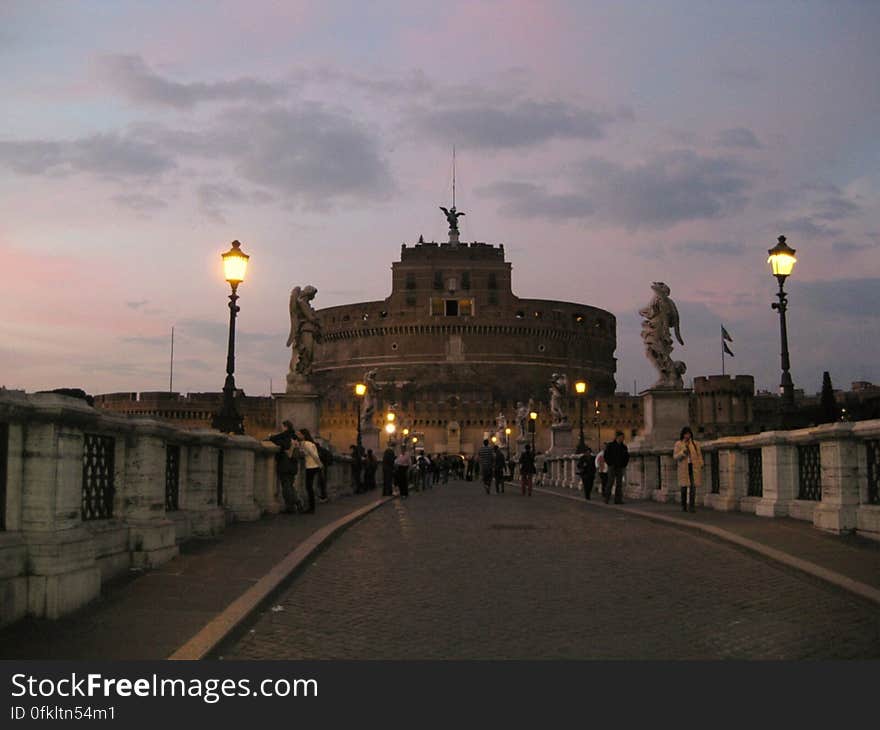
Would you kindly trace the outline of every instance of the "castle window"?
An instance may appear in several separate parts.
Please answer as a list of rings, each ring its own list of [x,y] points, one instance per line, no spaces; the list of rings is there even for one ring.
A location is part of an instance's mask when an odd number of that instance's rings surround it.
[[[473,304],[472,300],[468,299],[459,300],[459,314],[462,316],[473,316]]]
[[[515,314],[516,319],[524,319],[525,315],[525,314],[522,310],[518,310]]]
[[[459,304],[458,300],[450,299],[445,300],[445,316],[458,316],[459,312]]]
[[[411,272],[406,274],[405,285],[405,289],[412,290],[416,288],[416,281],[414,273]]]
[[[535,311],[533,314],[534,318],[537,319],[542,319],[543,315],[544,314],[540,311]]]
[[[388,312],[385,310],[383,310],[379,312],[379,317],[382,319],[386,318],[388,316]]]
[[[443,278],[442,271],[435,271],[433,281],[433,288],[436,290],[443,290]]]
[[[416,296],[413,294],[411,294],[406,296],[406,300],[405,301],[407,306],[415,306],[416,304]]]
[[[466,271],[461,274],[461,285],[462,289],[466,289],[466,290],[470,289],[471,285],[470,280],[470,272]]]
[[[491,305],[498,305],[498,298],[497,291],[493,290],[489,290],[488,303]]]

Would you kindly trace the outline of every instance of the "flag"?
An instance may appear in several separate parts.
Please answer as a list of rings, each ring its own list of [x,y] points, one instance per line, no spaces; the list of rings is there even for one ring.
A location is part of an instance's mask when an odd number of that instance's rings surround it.
[[[724,353],[725,353],[733,358],[734,354],[723,340],[722,344]]]
[[[732,338],[722,324],[721,328],[722,332],[722,339],[727,341],[729,342],[733,342]]]

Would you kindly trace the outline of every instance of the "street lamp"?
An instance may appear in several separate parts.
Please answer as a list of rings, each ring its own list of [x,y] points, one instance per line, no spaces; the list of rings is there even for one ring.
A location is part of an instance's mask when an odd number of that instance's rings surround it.
[[[578,443],[576,449],[576,453],[579,454],[585,453],[586,447],[584,436],[584,413],[583,409],[584,401],[584,397],[589,387],[585,381],[577,381],[575,384],[575,390],[579,398],[579,418],[580,434]]]
[[[509,462],[511,457],[510,450],[510,438],[512,431],[511,427],[506,427],[505,432],[507,451],[507,459]]]
[[[498,439],[496,435],[492,435],[490,440],[493,445],[497,445]]]
[[[402,428],[402,435],[403,436],[402,443],[402,448],[405,452],[407,446],[409,433],[410,433],[410,428]]]
[[[779,281],[778,302],[773,302],[771,307],[779,312],[781,340],[781,360],[782,376],[780,388],[782,399],[782,409],[783,421],[794,411],[794,387],[790,372],[790,364],[788,347],[786,315],[787,305],[787,296],[784,290],[785,279],[790,275],[796,262],[795,251],[786,244],[786,237],[781,235],[776,246],[768,251],[768,262],[771,266],[772,274]]]
[[[244,281],[249,257],[242,251],[240,242],[236,240],[232,242],[230,250],[222,254],[225,280],[231,285],[231,294],[229,300],[230,317],[226,373],[221,409],[212,420],[212,427],[224,433],[244,434],[243,418],[238,412],[234,398],[235,389],[234,372],[235,357],[234,352],[236,315],[240,310],[236,303],[238,299],[237,286]]]
[[[595,410],[594,421],[596,428],[597,440],[597,444],[596,448],[597,454],[602,448],[601,444],[600,423],[600,413],[599,402],[597,399],[594,404]]]
[[[358,454],[362,453],[362,441],[361,418],[361,411],[362,401],[367,389],[366,385],[362,383],[357,383],[354,388],[355,395],[357,399],[357,431],[356,446]]]
[[[529,412],[529,420],[528,429],[531,435],[532,447],[532,453],[535,454],[535,432],[536,428],[535,427],[536,421],[538,417],[538,413],[534,411]]]
[[[393,444],[394,438],[393,438],[396,431],[396,423],[395,425],[396,414],[392,411],[388,411],[386,415],[386,421],[385,430],[388,435],[388,443],[389,447]]]

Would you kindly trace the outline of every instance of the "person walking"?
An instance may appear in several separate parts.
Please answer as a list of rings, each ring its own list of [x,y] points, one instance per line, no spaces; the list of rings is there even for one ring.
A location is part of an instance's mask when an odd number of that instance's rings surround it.
[[[494,453],[488,439],[484,439],[483,444],[480,448],[477,456],[480,474],[486,493],[490,494],[492,481],[494,470]]]
[[[467,457],[467,463],[465,475],[465,481],[472,481],[474,477],[474,473],[475,461],[473,455]]]
[[[439,476],[440,480],[444,485],[448,484],[451,466],[450,460],[447,454],[444,453],[439,456]]]
[[[370,491],[376,487],[376,472],[378,468],[378,462],[372,450],[368,448],[364,462],[364,480],[363,487],[364,491]]]
[[[505,458],[498,445],[493,446],[493,458],[494,460],[493,465],[496,495],[504,492],[505,472],[506,464]]]
[[[407,452],[404,447],[394,461],[394,478],[401,498],[405,499],[408,498],[408,485],[409,471],[412,464],[412,458]]]
[[[596,470],[595,459],[589,446],[586,446],[586,450],[579,458],[577,464],[577,472],[581,477],[585,499],[590,501],[595,478]]]
[[[623,488],[624,472],[629,460],[628,449],[625,444],[623,431],[616,431],[614,440],[606,445],[604,452],[604,459],[608,468],[608,474],[604,496],[605,502],[608,503],[613,488],[615,504],[623,504]]]
[[[383,496],[390,496],[394,493],[392,488],[395,460],[395,454],[392,447],[388,446],[384,452],[382,460],[383,482]]]
[[[605,459],[604,452],[604,447],[596,454],[595,461],[596,472],[598,473],[600,481],[600,488],[602,496],[604,497],[607,491],[608,469]]]
[[[282,497],[285,505],[283,512],[288,513],[294,513],[302,510],[302,506],[297,495],[294,484],[298,469],[298,461],[294,447],[296,433],[292,423],[286,420],[282,423],[284,430],[276,434],[269,436],[269,440],[280,448],[276,458],[276,465],[277,473],[281,486]]]
[[[677,475],[681,496],[681,507],[683,511],[695,512],[696,488],[702,486],[703,457],[701,448],[698,443],[694,440],[692,430],[688,425],[681,429],[679,440],[674,444],[673,458],[677,463]]]
[[[308,500],[308,508],[304,511],[307,513],[315,513],[315,500],[314,481],[322,469],[322,464],[317,446],[308,429],[303,428],[299,430],[300,438],[300,447],[303,453],[306,472],[306,488]]]
[[[363,491],[362,474],[363,463],[361,449],[355,445],[350,445],[351,465],[351,481],[353,493],[358,494]]]
[[[534,455],[529,444],[525,444],[524,450],[519,459],[520,474],[522,494],[525,496],[528,490],[528,496],[532,495],[533,478],[536,472]]]
[[[319,478],[318,482],[319,490],[319,499],[320,503],[325,503],[328,501],[327,490],[327,479],[329,468],[333,462],[333,453],[327,442],[320,439],[315,441],[322,467],[319,473]]]

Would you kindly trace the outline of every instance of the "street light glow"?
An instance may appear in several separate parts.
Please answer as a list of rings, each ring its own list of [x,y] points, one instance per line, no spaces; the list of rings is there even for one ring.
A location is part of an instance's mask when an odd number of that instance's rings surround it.
[[[785,278],[790,275],[797,260],[795,256],[796,251],[787,245],[785,236],[779,236],[777,245],[768,251],[768,262],[771,266],[773,276]]]
[[[575,389],[577,394],[582,395],[586,393],[587,389],[587,383],[584,381],[577,381],[575,384]]]
[[[390,422],[386,424],[385,429],[386,432],[389,436],[394,434],[396,430],[396,426],[392,423],[391,424]]]
[[[357,383],[354,389],[356,396],[361,397],[365,395],[367,387],[364,383]]]
[[[232,285],[235,286],[244,281],[248,262],[249,256],[240,249],[240,241],[236,240],[232,242],[230,250],[220,255],[223,261],[224,273],[226,281]]]

